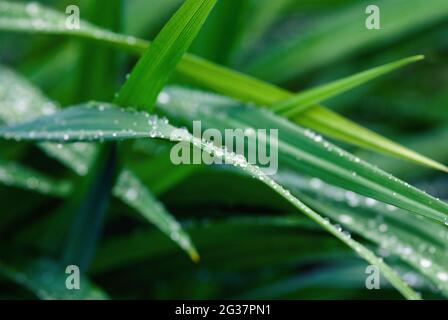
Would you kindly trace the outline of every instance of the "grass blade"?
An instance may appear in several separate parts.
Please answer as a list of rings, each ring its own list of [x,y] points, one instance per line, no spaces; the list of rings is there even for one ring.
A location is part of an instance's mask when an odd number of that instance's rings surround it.
[[[140,130],[150,132],[151,138],[156,138],[187,142],[200,149],[212,155],[222,154],[222,158],[228,163],[240,168],[252,176],[258,179],[271,188],[300,211],[316,222],[324,229],[347,245],[368,262],[375,265],[379,268],[386,279],[408,299],[419,299],[418,295],[405,283],[380,259],[364,246],[349,237],[318,214],[293,196],[285,189],[263,173],[261,169],[248,163],[245,159],[227,151],[209,144],[191,135],[185,131],[180,131],[163,120],[153,117],[149,123],[145,122],[145,126]],[[88,139],[97,140],[101,138],[94,132],[90,131],[81,124],[84,120],[88,127],[92,115],[82,116],[82,110],[95,110],[91,105],[89,108],[68,109],[60,113],[64,118],[64,125],[53,117],[46,117],[31,123],[17,126],[13,128],[7,128],[0,131],[0,136],[10,135],[16,139],[21,138],[29,139],[28,135],[24,134],[29,127],[43,128],[41,132],[37,132],[33,140],[63,141],[67,142]],[[103,128],[101,139],[114,139],[113,130]],[[127,112],[123,109],[117,111],[134,116],[135,120],[142,118],[146,120],[147,116],[134,112]],[[104,115],[95,118],[103,118],[106,112],[113,110],[113,117],[116,117],[116,110],[112,107],[106,108],[95,108]],[[121,137],[132,138],[132,134]],[[104,125],[111,123],[110,118]],[[70,116],[65,118],[64,114]],[[50,126],[43,124],[47,122]]]
[[[101,300],[108,299],[107,295],[101,290],[94,286],[88,279],[81,275],[81,285],[79,290],[68,290],[65,285],[67,276],[65,272],[65,268],[50,260],[42,259],[33,261],[24,267],[13,267],[0,263],[0,273],[16,283],[21,285],[31,291],[38,298],[44,300]]]
[[[372,199],[329,185],[317,179],[310,179],[293,174],[289,170],[277,176],[282,185],[287,186],[291,191],[310,206],[338,223],[348,230],[377,244],[382,250],[386,250],[391,255],[398,257],[427,278],[446,296],[448,295],[447,267],[448,259],[443,253],[447,249],[446,240],[448,233],[445,226],[421,217],[417,219],[409,219],[409,213],[398,208],[383,204]]]
[[[58,106],[48,99],[44,97],[42,93],[14,72],[6,68],[0,67],[0,82],[5,90],[0,96],[0,119],[4,121],[8,124],[12,124],[29,120],[48,114],[52,114],[59,110]],[[41,143],[38,146],[51,157],[56,159],[80,175],[86,175],[92,165],[94,157],[97,153],[97,149],[94,145],[87,143],[61,144],[46,143]],[[180,237],[172,240],[177,242],[180,247],[186,247],[181,245],[191,242],[190,238],[181,230],[170,229],[177,224],[172,223],[164,226],[162,230],[170,230],[168,236],[175,231],[179,233]],[[149,204],[154,202],[148,189],[140,191],[140,201]],[[123,187],[114,192],[117,197],[129,204],[130,201]],[[163,221],[172,221],[176,219],[167,212],[158,211],[160,216],[164,216],[158,224],[160,225]],[[128,171],[124,171],[131,178],[125,179],[119,176],[119,181],[122,181],[122,185],[128,180],[138,181],[137,177],[133,176],[132,172]],[[137,210],[145,219],[148,219],[147,211],[151,210],[151,207],[147,207],[144,212]],[[193,245],[188,249],[188,253],[194,258],[195,249]],[[142,209],[141,205],[131,205],[132,208]],[[133,122],[126,123],[133,126]],[[35,132],[30,132],[31,137]],[[98,133],[95,126],[95,132]],[[148,179],[152,178],[148,175]]]
[[[139,108],[151,111],[158,95],[174,71],[176,66],[200,30],[217,0],[187,0],[164,27],[152,44],[147,50],[134,68],[125,84],[121,89],[115,101],[118,105],[129,105]]]
[[[67,196],[72,191],[72,184],[68,181],[62,181],[49,177],[30,168],[26,167],[14,162],[7,161],[0,159],[0,182],[8,186],[13,186],[50,196],[60,197]]]
[[[268,113],[249,108],[244,109],[221,97],[205,96],[205,100],[196,94],[191,97],[203,103],[196,103],[194,110],[184,105],[185,92],[177,91],[176,100],[172,94],[169,106],[160,106],[166,112],[171,112],[178,115],[184,112],[183,116],[190,120],[199,118],[213,128],[241,128],[263,126],[263,128],[278,128],[281,132],[282,137],[279,141],[280,159],[296,170],[303,171],[340,186],[432,219],[444,225],[448,220],[448,204],[438,200],[331,144],[309,130],[304,130]],[[171,135],[175,129],[164,119],[142,112],[128,111],[110,105],[90,103],[90,104],[66,109],[55,115],[41,118],[31,122],[0,129],[0,137],[8,139],[42,142],[43,141],[59,143],[97,141],[116,141],[125,139],[148,138],[170,139]],[[218,119],[214,117],[218,109],[221,115]],[[222,111],[227,106],[227,117]],[[34,131],[32,138],[27,132]],[[91,119],[99,119],[92,123]]]
[[[178,73],[193,83],[241,100],[255,103],[262,106],[269,106],[293,97],[293,93],[252,77],[228,69],[212,63],[193,55],[185,54],[176,69]],[[65,15],[39,5],[39,11],[42,17],[45,17],[45,27],[36,27],[43,23],[39,15],[33,16],[26,12],[26,5],[7,2],[1,2],[0,19],[0,30],[68,35],[95,40],[140,54],[144,52],[150,43],[133,37],[113,33],[83,21],[81,30],[70,30],[65,27]],[[304,112],[297,118],[292,117],[292,121],[337,139],[377,152],[408,160],[424,166],[429,166],[438,170],[447,171],[446,166],[431,160],[359,125],[321,106],[315,106]]]
[[[188,253],[193,261],[198,262],[199,258],[198,252],[192,243],[187,233],[183,231],[180,225],[152,195],[148,191],[144,185],[129,171],[125,170],[120,176],[113,192],[117,197],[122,199],[127,204],[143,214],[147,220],[151,221],[155,225],[164,233],[169,236],[172,240],[180,245],[182,249]]]
[[[287,117],[295,116],[312,106],[323,102],[331,98],[344,93],[365,83],[399,68],[424,59],[424,56],[419,55],[407,58],[368,70],[321,86],[300,92],[292,98],[277,104],[272,107],[273,111]]]
[[[159,108],[166,114],[187,126],[191,126],[192,121],[202,120],[203,128],[216,128],[220,130],[250,128],[279,129],[279,166],[286,166],[295,172],[303,172],[344,188],[408,210],[433,219],[444,225],[448,220],[448,205],[442,201],[438,200],[383,171],[374,166],[369,164],[326,141],[320,136],[308,129],[303,129],[271,113],[242,105],[236,101],[223,97],[175,87],[165,91],[168,103],[160,103]],[[263,134],[259,139],[270,141]],[[184,101],[190,101],[189,105],[185,105]]]

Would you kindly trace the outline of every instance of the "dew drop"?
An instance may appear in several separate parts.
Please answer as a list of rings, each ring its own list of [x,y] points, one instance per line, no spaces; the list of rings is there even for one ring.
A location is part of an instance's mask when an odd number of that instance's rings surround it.
[[[437,274],[437,278],[442,281],[447,282],[448,280],[448,273],[444,272],[438,272]]]
[[[420,260],[420,264],[423,268],[427,268],[431,267],[432,263],[430,260],[424,258]]]
[[[345,215],[340,215],[339,218],[340,222],[344,224],[347,224],[348,225],[353,223],[353,218],[351,216]]]
[[[28,15],[34,16],[38,14],[40,9],[39,4],[35,2],[30,2],[32,3],[27,4],[25,9]]]
[[[128,199],[130,201],[135,201],[137,199],[138,195],[138,191],[135,189],[131,188],[127,190],[125,195],[126,199]]]
[[[383,233],[387,232],[388,228],[389,227],[385,224],[380,224],[378,228],[379,231]]]
[[[170,102],[170,98],[169,94],[165,92],[161,92],[158,97],[157,100],[158,103],[164,105],[168,104]]]

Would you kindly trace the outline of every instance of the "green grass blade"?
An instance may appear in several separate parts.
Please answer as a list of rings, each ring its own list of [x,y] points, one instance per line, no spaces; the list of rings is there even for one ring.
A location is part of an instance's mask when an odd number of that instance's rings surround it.
[[[8,186],[12,186],[39,193],[50,196],[61,197],[66,196],[72,191],[72,184],[68,181],[57,180],[51,177],[49,177],[33,169],[23,166],[18,163],[0,159],[0,183]]]
[[[15,139],[30,139],[26,133],[29,128],[43,128],[31,140],[40,141],[38,140],[66,142],[83,140],[118,139],[114,134],[116,128],[112,129],[109,124],[114,124],[113,118],[116,118],[118,114],[127,114],[136,120],[142,118],[145,122],[136,125],[141,129],[135,131],[137,135],[143,136],[143,132],[149,132],[150,138],[168,139],[174,141],[181,141],[190,143],[194,146],[201,149],[210,154],[222,154],[222,158],[228,163],[240,168],[255,178],[261,181],[271,188],[300,211],[316,222],[324,229],[347,245],[364,259],[379,268],[386,279],[408,299],[419,299],[418,295],[405,283],[380,259],[364,246],[349,237],[314,211],[293,196],[285,189],[263,173],[261,169],[248,163],[245,159],[227,151],[209,144],[191,135],[185,131],[180,132],[165,121],[154,117],[148,124],[147,117],[140,112],[127,112],[123,109],[111,107],[106,108],[102,105],[96,108],[91,106],[64,110],[59,115],[42,118],[30,123],[0,130],[0,136],[9,136]],[[89,130],[89,119],[92,119],[92,109],[102,115],[93,118],[105,118],[105,114],[112,110],[111,117],[102,124],[95,123],[97,127],[103,128],[101,136],[97,131]],[[136,138],[131,132],[120,137],[122,138]],[[122,123],[127,123],[129,118],[121,117],[128,120],[118,122],[125,128]],[[88,114],[83,114],[83,110],[87,110]],[[64,119],[63,126],[60,119]]]
[[[193,83],[241,100],[255,103],[262,106],[270,106],[293,97],[293,93],[257,79],[228,69],[192,55],[186,54],[176,67],[178,73]],[[337,139],[377,152],[390,155],[436,169],[446,171],[446,166],[429,159],[359,125],[321,106],[316,106],[302,113],[299,118],[292,118],[292,121]],[[46,19],[46,28],[37,28],[38,22],[42,20],[37,16],[32,16],[27,13],[25,5],[8,2],[2,2],[3,10],[0,10],[0,29],[10,31],[57,34],[74,36],[94,40],[141,54],[146,50],[149,42],[132,37],[116,34],[84,22],[80,30],[68,30],[65,26],[65,16],[56,11],[39,6],[39,11]]]
[[[261,124],[264,128],[278,128],[283,138],[279,140],[280,159],[287,159],[296,163],[295,169],[306,172],[311,175],[320,177],[340,186],[435,220],[442,224],[448,221],[448,204],[436,199],[375,167],[374,167],[324,140],[309,130],[304,130],[268,113],[249,108],[242,108],[237,104],[232,106],[232,102],[221,97],[205,96],[195,95],[189,97],[203,102],[195,104],[195,111],[183,103],[188,92],[177,91],[176,98],[172,95],[170,106],[161,106],[165,112],[172,112],[178,115],[184,112],[183,116],[195,121],[198,117],[209,126],[216,128],[235,128],[256,127]],[[61,143],[95,141],[116,141],[126,139],[149,138],[169,139],[174,129],[167,120],[141,112],[123,110],[112,105],[92,103],[66,109],[52,116],[44,117],[31,122],[0,129],[0,137],[17,140]],[[224,116],[222,109],[227,103],[228,115]],[[218,120],[213,117],[218,111],[222,114]],[[28,135],[30,131],[34,132],[33,136]],[[94,123],[89,119],[95,119]]]
[[[287,165],[293,170],[317,177],[344,188],[411,211],[438,221],[443,224],[448,220],[448,205],[442,201],[436,199],[383,171],[374,166],[369,164],[326,141],[320,136],[309,130],[305,130],[271,113],[254,108],[244,107],[237,101],[222,97],[185,89],[174,87],[166,91],[168,103],[160,103],[159,108],[166,114],[187,126],[191,126],[192,121],[202,120],[203,128],[216,128],[222,130],[229,129],[254,128],[279,129],[279,166]],[[191,101],[187,106],[184,101]]]
[[[175,242],[179,244],[190,256],[193,261],[198,262],[199,258],[198,252],[192,243],[187,233],[184,232],[180,225],[152,195],[148,191],[146,187],[129,171],[125,170],[121,174],[113,191],[116,197],[120,198],[124,202],[137,211],[142,213],[144,217],[159,228],[163,232]]]
[[[32,261],[25,266],[14,267],[0,263],[0,273],[9,279],[26,288],[34,294],[38,298],[44,300],[103,300],[108,299],[107,295],[101,290],[93,285],[85,276],[81,275],[79,290],[68,290],[66,287],[66,280],[68,275],[65,272],[65,266],[60,265],[55,262],[45,259]]]
[[[184,112],[184,117],[200,117],[209,126],[220,128],[238,128],[262,126],[266,128],[279,128],[283,137],[279,142],[279,150],[285,158],[294,159],[298,164],[297,170],[306,170],[309,174],[319,176],[343,187],[411,211],[435,220],[443,224],[448,220],[448,205],[416,189],[385,172],[368,164],[327,142],[312,132],[304,130],[268,113],[250,109],[243,109],[237,104],[223,98],[205,97],[206,104],[195,103],[195,111],[183,104],[187,92],[177,91],[176,100],[172,94],[169,107],[178,115]],[[0,129],[0,136],[7,139],[54,142],[58,143],[96,141],[116,141],[121,139],[152,138],[168,139],[173,129],[165,120],[143,112],[131,111],[127,112],[111,105],[90,103],[90,104],[66,109],[55,115],[38,119],[30,123],[26,123]],[[227,106],[228,117],[221,116],[218,121],[225,121],[220,123],[212,116]],[[201,95],[190,96],[190,101],[201,100]],[[165,112],[170,112],[166,106],[161,106]],[[34,131],[34,135],[30,138],[29,131]],[[96,119],[93,123],[90,119]]]
[[[113,144],[101,145],[90,172],[87,177],[78,179],[75,192],[66,205],[69,211],[74,211],[74,215],[62,254],[64,263],[78,265],[82,270],[86,270],[95,254],[98,242],[102,234],[104,222],[111,198],[111,190],[116,181],[119,163],[117,149],[117,145]],[[90,99],[112,99],[114,82],[110,80],[118,70],[114,52],[109,48],[96,44],[88,47],[84,45],[81,49],[81,57],[79,65],[79,80],[75,101],[84,101]],[[92,2],[86,11],[88,16],[92,15],[92,21],[117,32],[120,21],[120,0],[111,0],[105,8],[98,2]]]
[[[116,81],[111,81],[119,71],[118,64],[117,53],[111,48],[95,43],[81,43],[80,54],[80,60],[78,66],[78,83],[75,96],[73,101],[78,102],[91,100],[108,101],[112,101],[116,87]],[[101,27],[116,31],[120,31],[119,26],[122,22],[120,17],[121,13],[121,0],[111,0],[107,5],[97,2],[90,2],[83,10],[83,17],[87,16],[89,21]]]
[[[44,97],[42,93],[17,74],[6,68],[0,67],[0,83],[5,90],[0,93],[0,119],[9,124],[31,120],[40,116],[54,114],[59,108],[55,103]],[[38,145],[43,151],[80,175],[86,175],[91,167],[95,156],[97,152],[97,148],[93,145],[88,143],[60,144],[48,143],[42,143]],[[173,239],[181,248],[192,241],[183,231],[176,228],[174,223],[163,226],[162,230],[170,230],[169,235],[175,231],[181,236]],[[147,204],[153,203],[149,190],[144,190],[141,186],[140,201]],[[158,210],[159,214],[163,219],[157,224],[160,225],[165,221],[172,221],[176,219],[168,213]],[[114,192],[117,197],[129,204],[130,200],[122,188]],[[142,206],[138,204],[132,204],[131,207],[138,209],[137,211],[147,220],[149,215],[147,212],[151,207],[145,208],[145,212],[141,212]],[[139,180],[129,171],[125,171],[130,178],[125,180],[120,176],[122,183],[130,180],[135,181]],[[190,256],[195,257],[195,249],[193,245],[187,250]],[[134,126],[133,121],[126,124]],[[31,137],[35,132],[30,132]],[[99,134],[95,127],[96,134]],[[151,179],[150,174],[147,179]],[[148,220],[152,223],[154,220]],[[170,229],[174,226],[175,229]]]
[[[216,0],[187,0],[164,27],[152,44],[146,51],[135,67],[124,85],[121,89],[115,101],[118,105],[129,105],[141,109],[145,109],[151,111],[157,99],[158,95],[174,71],[177,65],[186,51],[189,47],[204,23],[208,15],[216,2]]]
[[[424,166],[446,172],[448,172],[448,167],[423,155],[394,142],[374,132],[360,126],[332,111],[320,106],[309,109],[302,114],[295,116],[290,120],[305,127],[311,127],[315,130],[321,133],[329,136],[361,147],[370,150],[378,152]],[[303,117],[306,113],[309,117]]]
[[[424,218],[409,219],[409,213],[403,210],[376,201],[371,198],[364,197],[355,193],[348,193],[343,189],[331,186],[320,180],[301,177],[288,171],[277,176],[281,184],[288,187],[291,191],[311,207],[340,224],[348,230],[375,243],[382,249],[399,258],[408,264],[420,274],[426,276],[446,297],[448,293],[448,282],[445,278],[448,274],[448,258],[443,253],[448,248],[445,241],[448,236],[448,231],[445,226]]]
[[[84,272],[87,270],[93,257],[103,229],[103,222],[105,218],[111,196],[110,191],[113,187],[116,181],[117,155],[117,146],[113,144],[102,145],[102,151],[95,160],[94,165],[86,178],[81,178],[81,180],[76,186],[76,191],[69,201],[66,210],[70,211],[74,211],[74,219],[70,226],[65,245],[62,254],[63,263],[77,265]]]
[[[331,98],[344,93],[363,84],[411,63],[425,59],[423,55],[406,58],[365,71],[356,74],[321,86],[300,92],[292,98],[282,102],[280,102],[272,107],[273,111],[287,117],[295,116],[312,106],[323,102]]]

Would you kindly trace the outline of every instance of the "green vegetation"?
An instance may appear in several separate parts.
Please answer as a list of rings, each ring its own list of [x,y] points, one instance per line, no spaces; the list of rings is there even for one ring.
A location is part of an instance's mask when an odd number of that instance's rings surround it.
[[[80,28],[67,28],[66,0],[50,0],[33,3],[0,1],[0,201],[0,275],[0,298],[78,299],[151,298],[190,298],[409,299],[445,299],[448,295],[448,198],[447,101],[447,46],[448,5],[442,0],[376,1],[381,10],[381,30],[369,30],[364,26],[366,1],[231,0],[152,0],[74,1],[80,9]],[[278,130],[278,172],[271,176],[239,154],[188,133],[194,121],[201,121],[202,129]],[[222,159],[227,165],[174,165],[169,157],[174,143],[185,143],[211,157]],[[81,290],[66,289],[66,266],[74,263],[81,268]],[[381,290],[366,289],[367,265],[374,265],[381,274]]]

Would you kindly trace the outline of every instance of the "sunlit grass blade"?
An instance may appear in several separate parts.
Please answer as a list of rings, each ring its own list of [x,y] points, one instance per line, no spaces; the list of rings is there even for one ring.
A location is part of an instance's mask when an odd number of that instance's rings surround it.
[[[66,286],[67,275],[65,271],[66,266],[59,265],[55,262],[45,259],[29,261],[27,264],[19,267],[7,265],[0,261],[0,273],[20,285],[24,287],[34,294],[38,298],[44,300],[101,300],[108,299],[107,295],[101,290],[93,285],[85,276],[81,275],[80,282],[80,290],[69,290]]]
[[[158,35],[152,44],[145,52],[134,68],[126,82],[121,89],[115,101],[118,105],[129,105],[141,109],[151,110],[161,90],[168,80],[174,71],[176,66],[200,30],[217,0],[187,0],[169,21]]]
[[[411,63],[424,59],[424,56],[419,55],[407,58],[387,64],[365,71],[356,74],[321,86],[300,92],[290,99],[276,104],[272,107],[273,111],[287,117],[292,117],[302,112],[313,105],[321,103],[331,98],[344,93],[363,84]]]
[[[49,177],[44,174],[15,162],[7,161],[0,159],[0,183],[8,186],[12,186],[28,190],[50,196],[61,197],[66,196],[72,191],[72,184],[68,181],[64,181]]]
[[[184,77],[190,82],[247,102],[253,102],[261,106],[269,106],[293,97],[293,93],[257,79],[212,63],[196,56],[185,54],[176,68],[178,74]],[[85,22],[81,23],[81,30],[70,30],[64,27],[66,16],[56,11],[39,6],[38,12],[46,18],[45,27],[38,27],[41,20],[39,15],[30,15],[26,10],[26,6],[22,4],[16,4],[9,2],[2,2],[3,8],[0,12],[0,30],[41,33],[68,35],[95,40],[140,54],[144,52],[150,43],[136,38],[110,32]],[[299,118],[292,118],[293,121],[334,138],[381,153],[405,159],[425,166],[429,166],[435,169],[446,171],[446,167],[393,142],[321,106],[315,106],[302,113]]]

